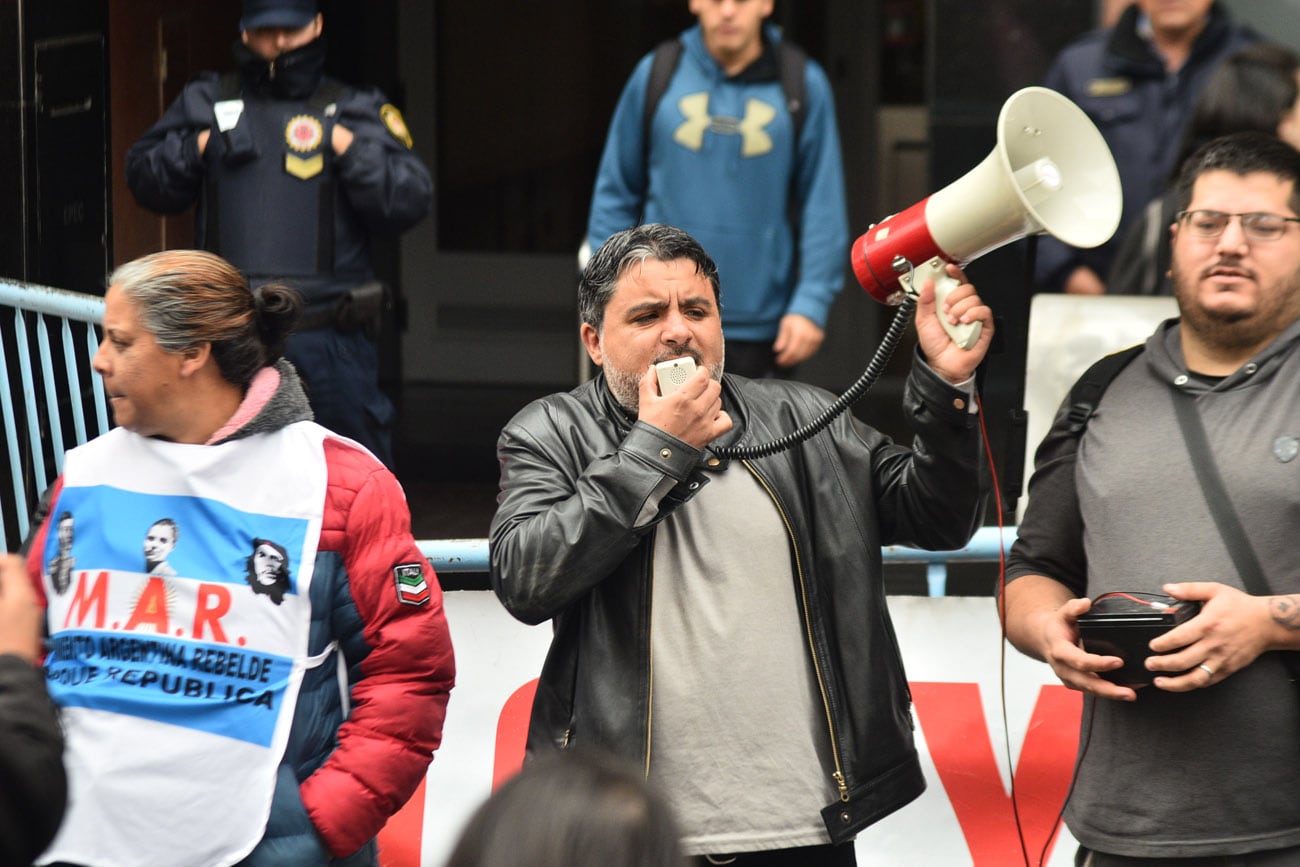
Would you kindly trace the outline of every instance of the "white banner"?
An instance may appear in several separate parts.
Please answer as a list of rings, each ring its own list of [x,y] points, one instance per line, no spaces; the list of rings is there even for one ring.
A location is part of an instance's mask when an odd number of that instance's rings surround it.
[[[1063,827],[1045,861],[1039,861],[1057,820],[1068,787],[1077,741],[1080,695],[1061,686],[1047,666],[1024,657],[1008,645],[1004,659],[994,600],[988,597],[899,597],[889,600],[916,705],[917,739],[929,788],[921,798],[862,833],[857,842],[859,863],[873,867],[913,867],[922,864],[950,867],[1004,867],[1023,864],[1063,867],[1072,863],[1075,844]],[[519,764],[531,693],[528,688],[538,673],[552,634],[550,624],[528,627],[510,618],[489,591],[457,591],[446,594],[446,609],[455,647],[458,671],[448,710],[443,741],[423,787],[380,837],[384,867],[441,867],[469,815],[492,791],[495,775],[506,775]],[[1016,772],[1015,810],[1010,793],[1008,753]]]

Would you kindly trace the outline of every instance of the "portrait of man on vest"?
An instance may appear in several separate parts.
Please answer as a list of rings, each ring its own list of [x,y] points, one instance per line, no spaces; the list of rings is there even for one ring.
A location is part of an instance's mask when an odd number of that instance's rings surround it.
[[[289,558],[285,547],[271,540],[258,538],[253,540],[253,551],[246,560],[246,581],[255,593],[268,596],[277,605],[282,603],[284,595],[290,588]]]
[[[47,568],[56,592],[62,595],[70,587],[76,558],[71,554],[75,530],[75,522],[71,512],[65,511],[58,516],[57,528],[58,551],[56,556],[50,559]]]

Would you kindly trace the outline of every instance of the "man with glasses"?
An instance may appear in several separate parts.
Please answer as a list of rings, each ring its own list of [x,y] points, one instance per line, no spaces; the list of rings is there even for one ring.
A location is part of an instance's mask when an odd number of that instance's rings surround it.
[[[1191,211],[1183,210],[1175,215],[1177,222],[1183,223],[1192,234],[1201,239],[1218,239],[1224,232],[1233,217],[1240,218],[1242,231],[1249,241],[1266,242],[1280,239],[1286,232],[1288,222],[1300,222],[1299,218],[1263,212],[1239,213],[1228,213],[1212,210],[1199,210]]]
[[[1020,651],[1048,662],[1064,684],[1086,693],[1076,776],[1064,815],[1082,848],[1076,863],[1088,865],[1300,865],[1300,694],[1289,674],[1300,634],[1300,435],[1300,153],[1270,135],[1245,133],[1214,140],[1188,159],[1178,183],[1181,210],[1172,229],[1172,276],[1181,317],[1165,322],[1109,384],[1080,430],[1079,404],[1068,398],[1037,454],[1028,508],[1009,560],[1004,594],[1007,636]],[[1147,685],[1113,682],[1104,676],[1122,666],[1120,657],[1085,652],[1077,623],[1099,595],[1118,592],[1153,604],[1201,603],[1200,612],[1147,643],[1152,655],[1138,662],[1152,675]],[[1188,445],[1202,427],[1207,448],[1194,459]],[[1209,465],[1218,470],[1224,493],[1211,497],[1214,486]]]

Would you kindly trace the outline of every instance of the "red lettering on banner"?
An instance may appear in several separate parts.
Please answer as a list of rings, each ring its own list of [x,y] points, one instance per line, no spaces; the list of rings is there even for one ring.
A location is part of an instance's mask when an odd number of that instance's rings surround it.
[[[422,779],[413,795],[399,811],[391,816],[378,835],[379,859],[381,867],[420,867],[427,777]]]
[[[975,867],[994,867],[1025,862],[1010,798],[997,766],[977,683],[911,683],[913,699],[928,749],[964,834]],[[1014,773],[1016,804],[1030,865],[1037,867],[1049,856],[1060,828],[1058,818],[1073,773],[1082,703],[1081,694],[1058,684],[1041,687]]]
[[[537,683],[536,678],[520,687],[506,700],[498,719],[492,789],[495,790],[521,769],[532,705]],[[380,867],[420,867],[426,786],[423,779],[416,792],[401,810],[390,818],[379,834]]]
[[[167,590],[165,582],[160,577],[150,577],[140,595],[125,629],[130,631],[143,624],[152,624],[159,634],[169,633]]]
[[[977,683],[911,683],[913,699],[927,746],[972,855],[974,867],[998,867],[1025,862],[1010,798],[997,765]],[[1045,863],[1060,830],[1059,814],[1072,778],[1082,701],[1079,693],[1058,684],[1041,687],[1021,749],[1015,773],[1016,802],[1031,867]],[[493,774],[494,791],[521,768],[537,680],[522,684],[505,702],[498,718]]]
[[[192,636],[197,640],[203,639],[206,625],[210,627],[213,635],[213,642],[229,643],[219,620],[228,612],[231,606],[231,597],[228,589],[221,585],[203,583],[199,585]]]
[[[86,584],[87,572],[81,571],[78,575],[76,588],[63,623],[63,628],[68,628],[75,614],[77,627],[84,625],[89,609],[93,606],[95,614],[93,628],[102,629],[104,625],[107,602],[108,582],[108,572],[104,571],[99,572],[92,587],[87,591]]]
[[[534,679],[521,686],[507,699],[498,718],[492,787],[494,791],[520,770],[525,752],[529,723],[538,681]]]

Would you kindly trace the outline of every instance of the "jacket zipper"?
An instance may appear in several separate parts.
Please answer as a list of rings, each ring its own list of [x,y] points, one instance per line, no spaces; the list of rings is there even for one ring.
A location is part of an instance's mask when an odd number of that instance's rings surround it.
[[[820,661],[814,641],[811,620],[811,611],[798,543],[794,530],[779,499],[762,474],[747,460],[741,460],[742,464],[759,482],[775,505],[789,536],[794,557],[795,569],[802,605],[805,634],[808,642],[816,680],[821,697],[830,739],[834,767],[833,780],[842,803],[846,803],[850,800],[848,787],[842,766],[836,727],[830,707],[830,702]]]
[[[647,639],[647,697],[645,735],[645,758],[643,771],[645,778],[649,780],[651,765],[652,722],[653,714],[653,611],[654,547],[657,531],[651,530],[646,556],[648,571],[648,577],[646,585]]]

